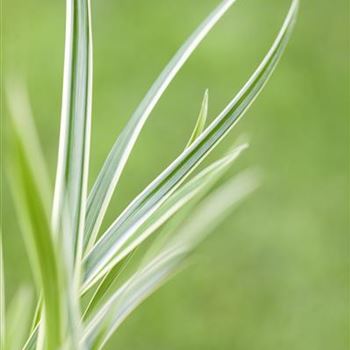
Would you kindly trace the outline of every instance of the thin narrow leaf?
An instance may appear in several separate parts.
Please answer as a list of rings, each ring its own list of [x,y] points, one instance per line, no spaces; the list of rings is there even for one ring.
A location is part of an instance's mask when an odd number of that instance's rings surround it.
[[[23,350],[35,350],[36,348],[37,341],[38,337],[39,328],[39,324],[37,324],[32,331],[30,335],[23,348]]]
[[[92,285],[107,271],[113,267],[113,259],[119,250],[121,237],[114,232],[127,232],[131,226],[135,229],[141,226],[146,219],[168,198],[185,179],[215,147],[224,137],[244,114],[267,82],[278,62],[289,40],[295,19],[298,5],[298,1],[294,0],[278,35],[271,48],[257,69],[242,89],[223,111],[197,139],[192,145],[188,148],[132,202],[102,236],[85,258],[84,290]]]
[[[14,298],[11,302],[8,310],[7,319],[8,321],[7,326],[6,349],[17,350],[21,349],[28,334],[27,333],[30,328],[32,305],[32,294],[29,288],[23,287],[17,293]]]
[[[39,141],[39,137],[33,119],[31,104],[27,88],[24,81],[19,76],[12,75],[6,82],[6,94],[8,104],[12,117],[16,119],[16,124],[21,126],[18,131],[21,133],[21,137],[25,143],[31,145],[32,155],[32,161],[36,170],[36,176],[39,177],[38,181],[41,185],[41,190],[42,196],[45,202],[45,208],[49,209],[51,205],[51,186],[42,147]],[[33,324],[39,320],[40,314],[36,314],[33,320]],[[39,310],[42,299],[37,306],[37,310]]]
[[[199,243],[203,239],[216,228],[219,223],[232,211],[232,208],[253,191],[257,185],[257,178],[255,173],[245,173],[239,175],[232,180],[222,186],[207,198],[199,206],[190,216],[181,227],[154,258],[131,277],[120,289],[116,291],[104,305],[86,325],[85,333],[85,337],[87,344],[92,345],[97,349],[101,349],[118,327],[133,310],[178,270],[188,256]]]
[[[88,167],[89,162],[91,115],[92,85],[92,45],[90,4],[88,0],[67,0],[65,52],[64,75],[59,150],[52,217],[53,230],[61,235],[63,231],[67,237],[63,238],[69,249],[70,245],[72,258],[79,262],[82,252],[82,244],[84,229],[86,199],[87,195]],[[70,240],[71,245],[66,243]]]
[[[32,323],[31,330],[32,331],[36,328],[40,321],[41,314],[42,310],[42,295],[41,297],[40,295],[39,300],[36,306]]]
[[[156,80],[136,110],[131,117],[128,123],[118,138],[108,156],[88,198],[88,206],[86,222],[85,243],[86,252],[91,248],[95,241],[104,216],[114,191],[130,154],[143,127],[151,112],[170,83],[187,60],[200,43],[235,1],[236,0],[224,0],[202,23],[189,38],[178,51]]]
[[[59,149],[52,216],[52,224],[53,230],[58,236],[58,241],[65,261],[64,291],[67,314],[65,331],[67,335],[63,345],[72,348],[78,348],[80,327],[79,288],[86,210],[91,128],[92,88],[92,45],[90,0],[66,0],[66,27],[64,72]]]
[[[83,316],[83,320],[86,320],[102,301],[113,284],[123,272],[128,264],[134,252],[131,252],[122,260],[111,269],[104,277],[96,290],[89,303],[85,311]]]
[[[181,187],[150,216],[141,227],[134,231],[131,229],[128,233],[124,233],[123,237],[128,236],[128,238],[121,245],[119,252],[113,260],[113,265],[117,266],[127,256],[132,252],[172,216],[190,201],[191,201],[195,198],[197,199],[204,195],[216,182],[225,172],[233,162],[248,145],[242,145],[237,147],[224,157],[202,170],[199,174],[186,184]],[[113,273],[114,269],[113,269],[105,275],[104,279],[108,281],[113,280]],[[100,297],[104,296],[100,294],[94,296],[93,301],[96,297]]]
[[[11,117],[14,118],[16,125],[18,125],[17,131],[25,144],[30,145],[31,151],[31,161],[34,162],[34,166],[36,170],[36,175],[41,185],[40,187],[41,195],[43,199],[46,210],[49,210],[51,206],[51,185],[44,155],[42,147],[39,141],[40,140],[34,121],[28,91],[24,80],[17,76],[13,75],[6,80],[6,97],[7,105],[11,114]]]
[[[205,127],[206,122],[208,113],[208,90],[206,90],[203,99],[200,112],[195,126],[190,138],[186,146],[187,149],[199,136],[203,131]]]
[[[22,138],[23,132],[22,128],[24,124],[14,118],[14,142],[17,151],[13,158],[14,162],[12,172],[9,179],[11,184],[15,202],[23,233],[38,291],[43,293],[44,307],[44,324],[46,343],[46,349],[53,349],[58,348],[61,344],[62,317],[60,305],[61,305],[60,293],[61,291],[59,265],[56,252],[54,247],[48,215],[48,208],[45,207],[45,197],[40,179],[41,174],[37,174],[38,169],[36,161],[36,156],[30,143],[25,142],[26,140]]]
[[[2,229],[0,226],[0,348],[1,350],[5,350],[6,336],[6,328],[5,307],[6,303],[5,302],[5,278],[4,273],[3,252],[2,233]]]

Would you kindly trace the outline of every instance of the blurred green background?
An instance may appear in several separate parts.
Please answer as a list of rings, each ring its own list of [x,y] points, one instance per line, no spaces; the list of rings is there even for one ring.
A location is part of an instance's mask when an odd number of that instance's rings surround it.
[[[286,53],[267,87],[245,117],[212,156],[217,156],[243,133],[251,137],[251,148],[235,166],[234,172],[247,167],[258,167],[263,170],[264,180],[260,189],[200,247],[192,265],[141,306],[125,323],[109,345],[109,349],[228,350],[280,349],[317,350],[347,350],[349,345],[349,191],[348,182],[349,146],[349,5],[347,0],[319,1],[302,1],[297,27]],[[210,88],[210,116],[214,118],[248,78],[271,44],[289,5],[289,0],[240,0],[227,14],[196,52],[169,88],[149,120],[134,151],[113,202],[106,224],[183,149],[195,122],[204,90]],[[94,49],[94,92],[91,179],[95,176],[116,136],[154,79],[183,41],[218,2],[214,0],[93,0]],[[35,117],[53,179],[56,159],[61,94],[65,7],[64,1],[42,0],[3,0],[3,74],[13,69],[26,76]],[[12,296],[17,285],[32,280],[9,194],[5,185],[4,219],[6,272],[9,283],[7,292]],[[4,128],[6,134],[8,129],[5,117]]]

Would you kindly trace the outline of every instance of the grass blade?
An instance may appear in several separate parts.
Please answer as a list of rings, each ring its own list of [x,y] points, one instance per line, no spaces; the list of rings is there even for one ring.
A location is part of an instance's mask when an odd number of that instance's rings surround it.
[[[11,78],[7,80],[7,84],[6,88],[8,105],[12,116],[17,119],[16,123],[21,125],[21,136],[28,145],[30,143],[33,154],[35,154],[35,159],[36,175],[40,177],[39,182],[41,183],[42,191],[42,195],[45,201],[45,207],[50,209],[51,203],[51,186],[42,147],[39,141],[39,137],[35,126],[33,120],[32,110],[28,91],[24,81],[17,76],[11,76]],[[33,323],[37,322],[40,315],[39,312],[34,318]],[[37,306],[38,311],[42,300],[40,300]]]
[[[83,318],[84,320],[88,319],[92,312],[94,312],[97,307],[101,303],[113,284],[122,273],[128,264],[132,257],[133,252],[129,254],[122,260],[111,269],[104,277],[94,293],[84,313]]]
[[[166,201],[146,220],[142,226],[135,230],[131,227],[128,231],[114,233],[120,237],[120,248],[118,253],[113,260],[112,265],[117,266],[141,244],[173,215],[177,212],[189,202],[196,198],[196,200],[205,194],[227,170],[233,162],[248,145],[242,145],[237,147],[226,156],[212,164],[203,170],[189,182],[180,188]],[[114,267],[105,275],[104,280],[113,281]],[[94,295],[93,300],[98,296],[99,299],[105,295],[100,294]]]
[[[54,349],[59,347],[62,343],[62,321],[60,293],[61,292],[59,267],[57,253],[54,247],[50,224],[49,220],[48,209],[45,205],[45,194],[42,185],[41,179],[42,173],[37,173],[39,170],[35,148],[30,142],[30,138],[24,137],[28,130],[24,131],[23,127],[28,121],[22,120],[21,116],[17,116],[12,119],[14,123],[14,144],[16,148],[16,152],[13,158],[12,171],[9,178],[19,219],[23,233],[37,287],[39,293],[42,292],[44,304],[44,325],[46,341],[46,349]]]
[[[140,227],[128,226],[123,226],[113,232],[113,236],[118,237],[118,252],[111,262],[113,266],[117,264],[121,261],[137,247],[141,244],[165,222],[190,201],[207,191],[224,173],[243,150],[247,148],[246,143],[235,148],[226,156],[210,165],[203,170],[189,182],[182,186],[148,217]]]
[[[132,202],[102,236],[85,258],[85,264],[84,287],[87,288],[97,281],[103,273],[113,267],[112,261],[119,249],[119,237],[113,234],[122,227],[140,227],[143,223],[176,189],[185,179],[215,147],[226,135],[243,115],[267,82],[278,62],[288,42],[296,16],[298,1],[294,0],[277,37],[271,48],[257,69],[242,89],[223,111],[197,139],[192,145],[188,148]]]
[[[67,0],[65,60],[61,120],[60,140],[52,218],[53,228],[55,232],[65,231],[67,236],[64,240],[71,240],[72,258],[79,262],[81,256],[86,204],[90,140],[92,85],[92,46],[90,4],[88,0]]]
[[[203,99],[200,112],[195,126],[190,138],[186,146],[187,149],[199,136],[203,131],[205,127],[206,122],[208,113],[208,90],[206,90]]]
[[[90,0],[66,0],[66,28],[64,74],[59,149],[52,215],[52,223],[53,231],[60,237],[57,241],[61,246],[61,251],[64,256],[65,267],[64,282],[65,303],[67,323],[65,331],[67,335],[64,346],[78,349],[81,316],[79,306],[79,288],[81,269],[81,262],[86,211],[89,162],[91,123],[92,93],[92,44]]]
[[[6,80],[6,100],[11,116],[14,120],[15,124],[18,125],[17,131],[25,144],[29,145],[32,152],[31,158],[34,163],[36,171],[36,175],[41,185],[40,188],[42,198],[44,202],[45,208],[49,210],[51,206],[51,185],[45,159],[39,137],[35,126],[27,87],[23,79],[17,76],[13,75]]]
[[[244,173],[225,184],[204,200],[188,219],[168,242],[159,253],[155,255],[151,261],[143,266],[118,290],[109,299],[89,321],[86,326],[85,336],[87,343],[97,349],[101,349],[118,327],[133,310],[143,301],[163,284],[180,268],[184,261],[205,236],[214,230],[217,225],[231,212],[232,207],[236,205],[256,188],[257,184],[257,179],[255,174],[251,173]]]
[[[136,110],[131,117],[128,123],[118,138],[107,158],[99,174],[88,199],[88,205],[86,222],[85,243],[86,252],[91,248],[95,241],[104,216],[112,196],[128,158],[137,139],[148,117],[164,92],[177,73],[203,39],[236,0],[225,0],[208,16],[178,51],[156,80]]]
[[[39,324],[37,324],[32,330],[30,335],[24,346],[22,350],[35,350],[36,348],[38,338],[39,328]]]
[[[22,350],[34,350],[37,348],[36,345],[38,338],[39,325],[37,325],[32,331],[32,332],[29,337]]]

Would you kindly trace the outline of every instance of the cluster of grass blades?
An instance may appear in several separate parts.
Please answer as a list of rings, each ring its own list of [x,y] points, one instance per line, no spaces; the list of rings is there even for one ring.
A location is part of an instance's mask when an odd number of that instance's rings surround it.
[[[9,179],[33,273],[37,298],[37,306],[33,315],[28,311],[31,297],[27,289],[21,289],[5,312],[4,272],[1,240],[1,349],[11,350],[22,349],[102,349],[127,316],[146,298],[178,271],[195,248],[231,211],[243,199],[256,188],[257,180],[255,172],[246,171],[218,186],[218,181],[246,147],[246,144],[235,145],[229,152],[189,179],[189,176],[241,118],[262,89],[274,70],[289,40],[297,12],[298,1],[294,0],[271,48],[247,82],[209,126],[205,127],[208,110],[208,93],[205,94],[195,128],[185,148],[171,164],[137,196],[104,232],[100,232],[105,214],[131,152],[146,121],[165,90],[189,57],[208,33],[233,4],[234,0],[223,0],[185,42],[159,76],[133,114],[115,142],[89,193],[87,184],[89,164],[92,87],[92,52],[91,9],[89,0],[67,0],[66,36],[63,93],[58,159],[55,187],[52,196],[50,184],[24,87],[20,80],[10,79],[6,85],[7,97],[13,128],[13,153]],[[120,275],[132,258],[136,248],[143,247],[160,228],[165,232],[149,246],[140,263],[132,265],[131,272],[122,280]]]

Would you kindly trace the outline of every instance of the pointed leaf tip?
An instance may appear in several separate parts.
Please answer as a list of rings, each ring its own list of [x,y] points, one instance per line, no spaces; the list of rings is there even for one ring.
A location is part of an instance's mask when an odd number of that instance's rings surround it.
[[[207,119],[208,113],[208,97],[209,99],[208,93],[208,89],[206,89],[202,102],[200,112],[195,125],[194,129],[188,142],[186,146],[187,149],[200,135],[203,131],[204,130]]]

